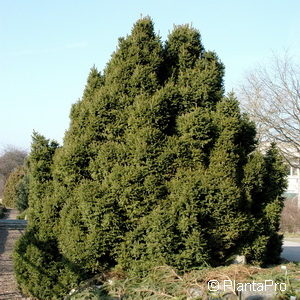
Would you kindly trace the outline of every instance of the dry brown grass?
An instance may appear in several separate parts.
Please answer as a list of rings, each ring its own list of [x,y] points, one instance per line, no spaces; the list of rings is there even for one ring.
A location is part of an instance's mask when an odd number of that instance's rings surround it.
[[[93,299],[100,299],[113,300],[117,299],[136,300],[144,299],[148,300],[173,299],[208,299],[210,293],[208,290],[208,282],[211,280],[216,280],[221,283],[225,280],[235,281],[240,283],[245,282],[262,282],[265,280],[274,280],[274,282],[279,282],[288,281],[290,285],[293,289],[299,289],[300,269],[300,265],[291,263],[286,265],[287,271],[282,270],[280,266],[269,268],[263,268],[245,265],[233,265],[215,268],[209,268],[200,270],[196,270],[182,274],[167,266],[163,266],[157,267],[151,270],[148,275],[142,278],[134,277],[117,272],[111,272],[106,274],[100,281],[102,281],[100,288],[88,289],[83,290],[79,293],[75,294],[67,299],[71,300],[83,299],[83,296],[101,295],[101,298],[90,298]],[[288,295],[282,295],[277,299],[289,299]],[[200,291],[202,295],[195,298],[195,292]],[[236,294],[236,291],[232,290],[231,293]]]

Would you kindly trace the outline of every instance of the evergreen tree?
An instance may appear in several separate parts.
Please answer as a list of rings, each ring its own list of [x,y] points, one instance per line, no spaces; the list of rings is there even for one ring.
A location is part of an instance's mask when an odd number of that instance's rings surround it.
[[[154,31],[153,23],[149,17],[140,20],[134,25],[130,35],[120,39],[118,47],[101,76],[95,68],[91,69],[82,99],[73,105],[70,116],[71,122],[62,147],[36,134],[29,160],[29,227],[17,246],[15,254],[17,278],[23,290],[40,299],[59,297],[79,281],[115,267],[138,274],[158,265],[166,264],[184,270],[228,263],[234,255],[244,254],[250,262],[270,263],[269,254],[275,260],[279,258],[281,239],[278,233],[279,217],[283,202],[282,193],[285,187],[284,172],[280,157],[274,145],[265,155],[256,151],[255,127],[245,115],[241,114],[237,101],[232,93],[224,98],[223,79],[224,67],[215,53],[204,50],[199,31],[187,25],[175,27],[164,46]]]
[[[5,184],[3,194],[3,205],[8,208],[16,208],[18,186],[20,182],[24,176],[24,170],[22,166],[17,168],[9,175],[9,176]]]
[[[56,160],[54,173],[58,180],[69,186],[74,186],[83,179],[91,177],[88,169],[89,163],[93,155],[90,146],[94,139],[96,133],[91,125],[92,121],[91,109],[93,98],[97,93],[103,83],[103,77],[94,66],[90,71],[82,99],[80,100],[72,106],[70,116],[71,123],[69,129],[66,133],[64,140],[64,147],[59,150],[56,156]]]
[[[31,152],[28,159],[29,169],[29,186],[30,192],[29,196],[30,216],[30,223],[39,225],[38,223],[43,211],[43,206],[46,201],[42,201],[46,196],[52,192],[52,178],[53,180],[52,171],[53,157],[58,145],[55,141],[50,141],[41,135],[34,131],[32,138]]]
[[[17,186],[16,193],[16,208],[21,212],[22,212],[28,208],[28,204],[29,188],[29,177],[26,171],[23,177],[19,182]]]
[[[94,97],[91,107],[91,120],[86,129],[95,132],[91,144],[90,150],[97,155],[91,159],[88,169],[93,180],[80,180],[77,188],[73,189],[61,213],[61,221],[60,248],[63,254],[70,260],[81,266],[84,272],[99,272],[116,264],[116,249],[121,241],[122,237],[132,224],[136,222],[140,216],[150,210],[151,202],[145,200],[146,192],[143,183],[150,172],[149,167],[145,163],[147,156],[154,154],[152,150],[159,145],[153,145],[153,141],[159,136],[159,129],[148,127],[151,110],[159,109],[159,99],[154,99],[148,104],[149,98],[158,89],[162,47],[158,37],[154,34],[153,25],[150,19],[146,18],[137,23],[128,37],[120,40],[119,45],[105,71],[104,80],[104,85]],[[76,146],[77,141],[74,137],[68,145]],[[152,115],[152,122],[157,122],[156,118]],[[81,247],[73,247],[79,243]]]
[[[52,196],[53,190],[53,178],[52,173],[53,157],[58,145],[56,142],[48,140],[38,133],[34,132],[31,150],[28,160],[29,168],[28,172],[29,176],[29,223],[25,232],[16,244],[14,254],[14,263],[17,280],[22,291],[27,294],[33,295],[41,299],[48,299],[59,298],[69,289],[68,285],[75,282],[78,276],[73,271],[69,264],[58,251],[56,235],[56,219],[54,218],[56,208],[53,204],[53,200]]]
[[[250,261],[263,264],[270,264],[279,263],[282,243],[282,236],[277,232],[279,231],[280,217],[284,202],[283,194],[287,186],[286,177],[286,172],[283,159],[275,145],[273,143],[264,156],[257,152],[252,155],[245,167],[244,185],[243,185],[247,201],[247,207],[251,214],[251,225],[246,241],[240,244],[243,246],[243,251]]]

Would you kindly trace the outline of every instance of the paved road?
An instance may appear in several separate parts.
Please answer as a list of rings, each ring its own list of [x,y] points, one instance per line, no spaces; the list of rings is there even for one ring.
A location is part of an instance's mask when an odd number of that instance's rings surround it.
[[[283,250],[281,254],[281,257],[286,259],[290,261],[295,261],[300,262],[300,242],[292,239],[285,239],[284,242],[283,246]]]
[[[17,214],[17,210],[9,210],[6,214],[5,219],[0,219],[0,300],[29,299],[22,296],[17,289],[17,285],[15,280],[13,271],[12,254],[13,248],[16,241],[21,235],[26,225],[26,223],[22,220],[16,220]]]
[[[27,222],[28,221],[22,220],[4,219],[0,219],[0,229],[6,229],[10,230],[11,229],[21,229],[21,230],[26,228]]]

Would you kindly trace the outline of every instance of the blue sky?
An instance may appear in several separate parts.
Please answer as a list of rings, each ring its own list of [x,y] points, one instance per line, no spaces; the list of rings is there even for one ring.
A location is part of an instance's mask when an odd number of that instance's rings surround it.
[[[129,33],[134,22],[142,15],[150,15],[154,21],[156,30],[164,41],[174,25],[190,23],[200,31],[205,48],[216,51],[226,68],[225,85],[227,91],[233,90],[242,79],[245,72],[259,63],[264,63],[275,53],[282,53],[287,50],[298,58],[300,53],[300,0],[246,0],[176,1],[143,1],[131,0],[125,1],[59,0],[46,1],[22,0],[0,0],[0,150],[10,144],[29,151],[32,131],[35,130],[49,138],[55,139],[60,143],[69,124],[69,113],[71,105],[81,97],[89,70],[94,65],[101,71],[108,61],[112,52],[116,49],[118,38]]]

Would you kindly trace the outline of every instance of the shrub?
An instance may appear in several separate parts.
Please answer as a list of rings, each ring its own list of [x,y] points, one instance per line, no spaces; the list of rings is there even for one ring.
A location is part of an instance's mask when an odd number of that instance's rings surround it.
[[[16,169],[22,166],[27,155],[26,151],[21,150],[13,147],[7,147],[0,156],[0,198],[4,197],[3,196],[3,191],[5,183],[7,180],[10,174]]]
[[[21,166],[14,171],[12,172],[5,183],[3,195],[4,195],[3,199],[3,203],[5,207],[10,208],[16,208],[17,196],[17,192],[18,186],[20,182],[24,175],[24,170]]]
[[[159,265],[167,265],[184,270],[224,264],[236,254],[246,255],[248,261],[263,264],[278,261],[281,247],[281,237],[278,233],[280,213],[283,205],[282,194],[286,186],[284,165],[275,145],[271,146],[267,153],[263,154],[256,150],[255,127],[246,115],[241,114],[237,100],[233,94],[224,97],[223,79],[224,67],[215,53],[204,50],[198,30],[186,25],[175,27],[164,45],[154,31],[152,21],[148,17],[140,20],[135,24],[130,35],[119,40],[119,44],[102,76],[95,68],[91,69],[82,99],[73,105],[71,112],[71,121],[62,147],[35,133],[29,160],[29,225],[28,230],[17,246],[15,260],[18,281],[23,291],[41,299],[59,297],[80,281],[116,267],[138,276]]]
[[[24,177],[23,175],[22,179],[21,177],[17,185],[16,190],[16,195],[15,204],[17,209],[21,212],[22,212],[28,208],[28,204],[29,188],[29,178],[28,173],[27,175],[25,171]]]

